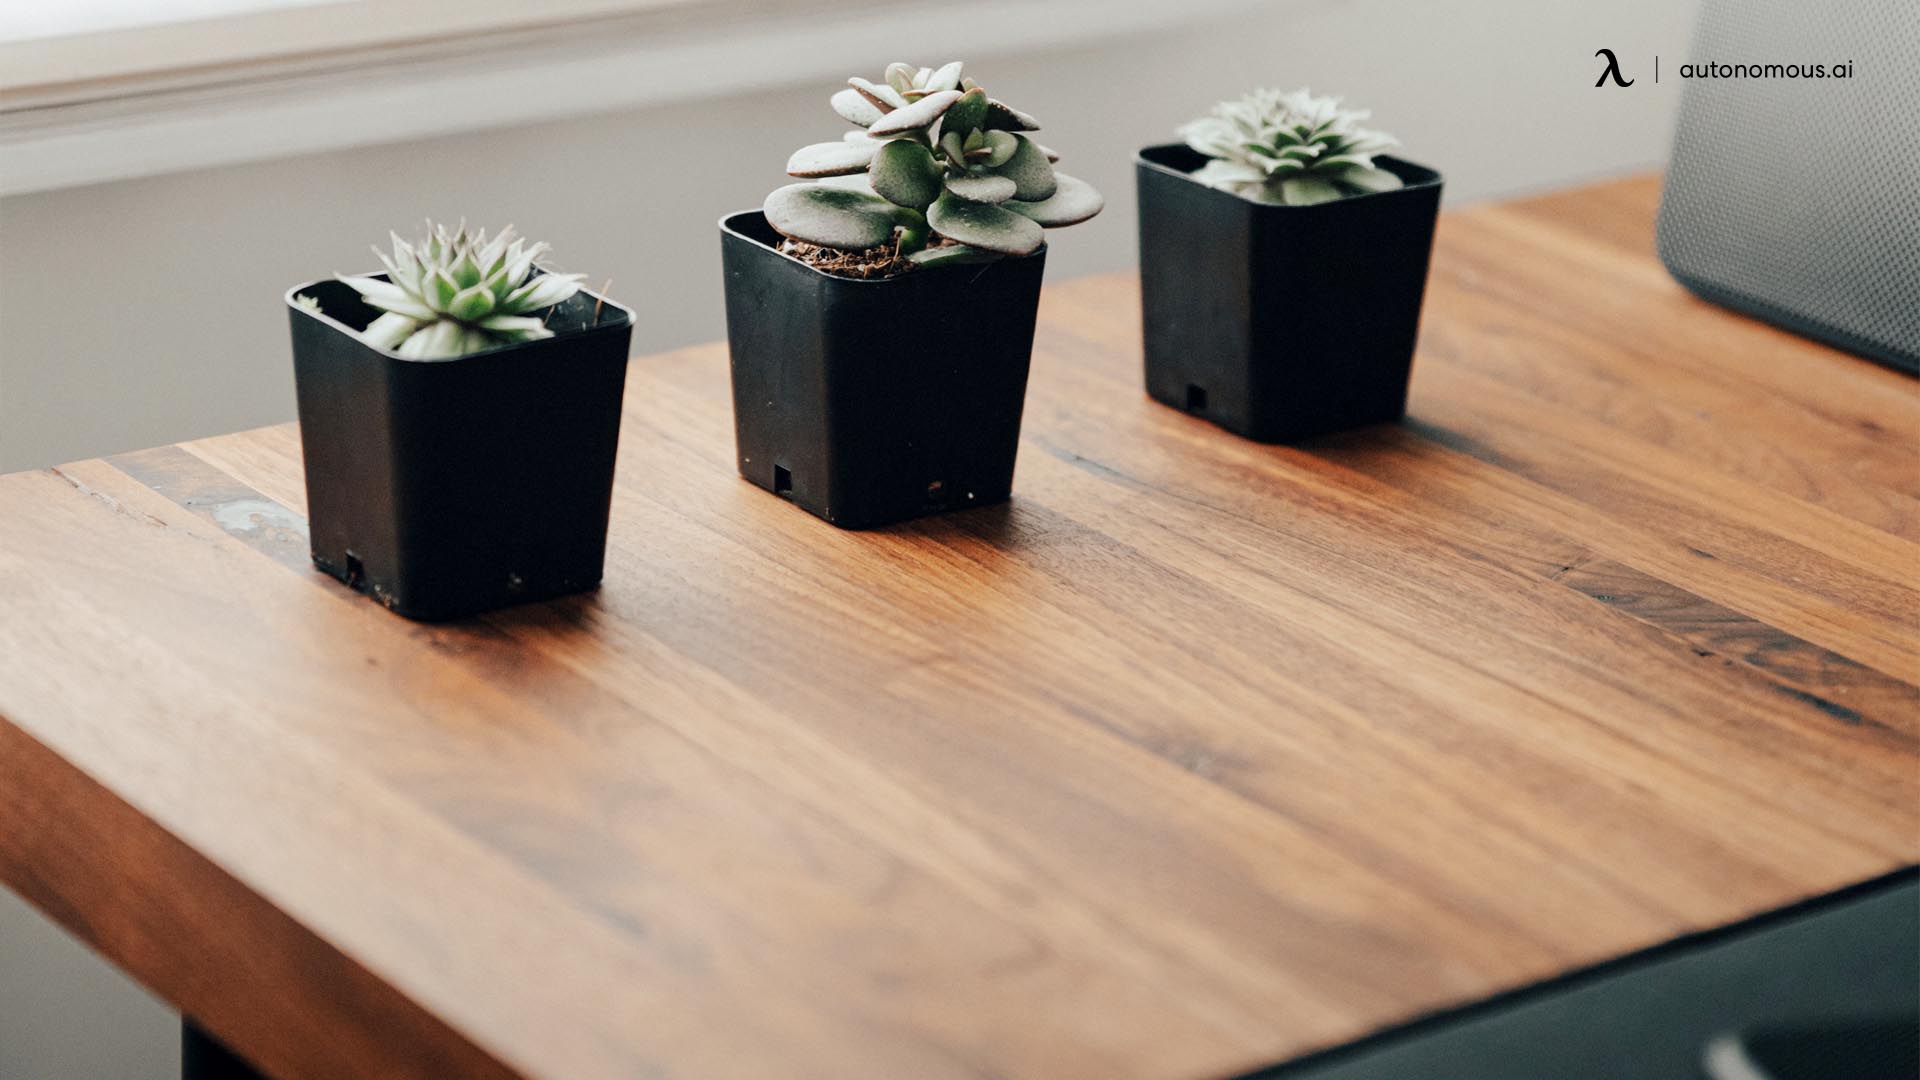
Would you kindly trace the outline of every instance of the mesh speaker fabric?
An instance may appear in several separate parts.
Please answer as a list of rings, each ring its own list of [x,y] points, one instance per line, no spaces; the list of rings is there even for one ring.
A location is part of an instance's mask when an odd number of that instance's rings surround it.
[[[1659,219],[1658,244],[1662,260],[1677,280],[1702,296],[1896,367],[1920,372],[1920,0],[1705,0],[1687,64],[1853,64],[1851,78],[1696,78],[1686,80]]]

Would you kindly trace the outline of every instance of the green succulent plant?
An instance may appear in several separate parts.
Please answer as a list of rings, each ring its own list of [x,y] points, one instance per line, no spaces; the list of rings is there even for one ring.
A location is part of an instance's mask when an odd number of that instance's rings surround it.
[[[1091,185],[1052,169],[1059,157],[1028,136],[1039,127],[1034,118],[988,95],[956,61],[934,69],[891,63],[879,83],[856,77],[830,100],[835,112],[856,127],[839,141],[804,146],[788,161],[787,172],[806,181],[774,190],[762,207],[769,224],[786,237],[830,248],[856,251],[893,243],[898,253],[921,265],[1025,255],[1042,246],[1043,229],[1077,224],[1098,214],[1105,201]],[[951,242],[929,247],[936,236]]]
[[[1182,126],[1178,132],[1191,148],[1214,159],[1192,174],[1195,180],[1263,202],[1290,205],[1314,204],[1353,195],[1399,188],[1403,183],[1395,174],[1374,164],[1374,156],[1399,144],[1391,136],[1359,126],[1371,113],[1341,108],[1339,98],[1315,97],[1305,87],[1287,94],[1273,89],[1257,89],[1238,100],[1217,104],[1209,115]]]
[[[464,223],[453,230],[427,222],[425,238],[411,244],[392,233],[393,252],[374,251],[387,269],[386,281],[377,277],[337,275],[338,280],[354,288],[366,303],[383,311],[360,335],[370,343],[416,359],[452,358],[506,344],[555,336],[538,313],[575,295],[584,274],[535,273],[535,261],[549,250],[547,243],[527,244],[508,227],[490,239],[485,230],[469,232]]]

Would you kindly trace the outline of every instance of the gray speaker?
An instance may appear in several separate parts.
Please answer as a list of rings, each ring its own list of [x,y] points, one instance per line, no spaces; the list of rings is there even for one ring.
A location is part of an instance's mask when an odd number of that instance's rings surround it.
[[[1680,113],[1658,221],[1660,257],[1677,280],[1702,297],[1910,372],[1920,372],[1920,0],[1704,0],[1690,55],[1661,67],[1683,81]]]

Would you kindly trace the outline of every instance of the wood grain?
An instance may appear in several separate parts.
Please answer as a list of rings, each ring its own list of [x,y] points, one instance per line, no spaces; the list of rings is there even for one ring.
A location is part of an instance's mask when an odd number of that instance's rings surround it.
[[[1293,448],[1258,447],[1147,401],[1141,390],[1136,286],[1124,276],[1050,285],[1044,304],[1013,503],[864,534],[837,531],[734,477],[723,346],[637,360],[631,376],[606,584],[598,594],[433,628],[397,619],[307,565],[296,433],[276,427],[0,480],[0,877],[277,1076],[404,1075],[1201,1078],[1224,1075],[1881,873],[1920,853],[1920,398],[1901,376],[1700,303],[1671,283],[1650,252],[1656,184],[1636,179],[1443,217],[1408,422]]]

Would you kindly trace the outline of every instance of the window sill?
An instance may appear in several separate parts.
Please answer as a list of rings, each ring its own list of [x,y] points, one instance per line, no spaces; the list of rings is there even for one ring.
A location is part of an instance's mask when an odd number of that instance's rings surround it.
[[[172,67],[126,65],[111,79],[52,80],[48,63],[0,81],[0,196],[17,194],[741,93],[876,67],[876,57],[891,58],[900,41],[920,40],[926,16],[917,9],[861,0],[810,0],[772,5],[754,0],[575,0],[564,22],[453,30],[393,20],[378,35],[286,37],[288,23],[272,36],[303,42],[300,50],[247,48],[259,27],[229,37],[220,56],[164,48],[187,24],[113,31],[117,49],[131,48],[146,33],[143,55],[166,55]],[[1193,0],[1174,9],[1156,0],[1057,0],[1047,3],[983,0],[947,29],[942,44],[959,54],[1085,44],[1180,24],[1248,4],[1249,0]],[[252,19],[355,7],[351,1],[234,17]],[[29,41],[0,44],[0,58],[25,56]]]

